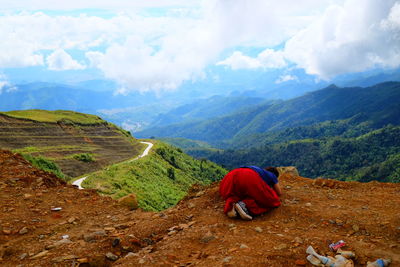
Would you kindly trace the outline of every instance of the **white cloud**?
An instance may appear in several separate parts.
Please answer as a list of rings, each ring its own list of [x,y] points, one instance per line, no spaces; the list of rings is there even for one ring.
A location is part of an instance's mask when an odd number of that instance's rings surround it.
[[[282,75],[274,82],[277,84],[293,80],[296,81],[298,81],[298,77],[293,75]]]
[[[327,79],[341,73],[360,71],[376,66],[395,67],[399,65],[400,59],[399,15],[400,1],[388,0],[304,0],[295,4],[290,0],[273,1],[269,0],[237,1],[216,0],[188,1],[184,0],[148,1],[84,1],[77,1],[23,0],[19,1],[3,0],[2,9],[55,10],[73,10],[86,8],[109,9],[114,16],[105,18],[84,14],[76,16],[47,15],[40,12],[9,13],[0,17],[0,68],[44,65],[43,54],[48,51],[60,51],[46,59],[49,69],[82,69],[86,63],[78,63],[65,52],[74,49],[84,53],[91,67],[101,69],[106,77],[118,81],[123,91],[173,90],[184,82],[203,78],[206,66],[213,64],[225,65],[237,69],[257,69],[284,68],[291,63],[311,74]],[[265,49],[255,57],[249,57],[238,50],[225,60],[216,62],[222,51],[240,47],[253,47]],[[160,16],[142,15],[146,7],[164,8],[170,11]],[[276,51],[269,49],[285,43],[284,48]]]
[[[224,65],[228,66],[234,70],[241,69],[254,69],[261,68],[261,64],[257,59],[244,55],[243,54],[243,53],[239,51],[235,51],[231,56],[224,60],[216,63],[218,64],[216,65]]]
[[[375,67],[396,67],[400,65],[400,40],[398,23],[399,1],[389,0],[385,1],[375,0],[348,0],[342,5],[335,5],[328,8],[322,17],[295,35],[286,43],[284,51],[286,58],[295,63],[309,74],[313,74],[325,79],[329,79],[337,75],[350,72],[360,72]]]
[[[248,57],[250,56],[243,55],[243,53],[239,51],[235,51],[231,56],[224,60],[216,63],[219,65],[224,65],[228,66],[234,70],[241,69],[256,69],[263,68],[261,69],[274,68],[284,68],[287,64],[285,61],[282,51],[275,51],[271,49],[267,49],[258,54],[257,58]]]
[[[128,8],[164,7],[183,6],[190,6],[194,4],[199,1],[187,0],[153,0],[149,1],[135,0],[115,0],[111,1],[107,0],[98,0],[94,1],[88,0],[71,0],[65,1],[43,0],[2,0],[0,9],[38,10],[61,10],[84,9],[110,9],[125,10]]]
[[[86,68],[87,67],[79,63],[71,57],[68,53],[61,49],[57,49],[59,50],[56,50],[46,58],[46,62],[49,70],[59,71],[68,70],[81,70]]]
[[[16,91],[17,89],[18,88],[14,86],[10,83],[5,75],[0,73],[0,95],[1,95],[3,91],[8,92]]]

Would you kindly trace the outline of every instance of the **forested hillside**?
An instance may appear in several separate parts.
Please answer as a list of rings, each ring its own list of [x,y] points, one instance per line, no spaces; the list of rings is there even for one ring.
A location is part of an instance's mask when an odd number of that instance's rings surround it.
[[[137,137],[180,137],[205,141],[218,146],[225,146],[232,139],[236,141],[245,139],[254,134],[278,131],[293,127],[312,125],[327,121],[353,119],[352,124],[359,124],[364,123],[372,129],[377,129],[390,123],[396,125],[400,124],[400,82],[387,82],[364,88],[360,87],[339,88],[333,85],[321,90],[309,93],[301,97],[286,101],[278,102],[270,102],[250,107],[245,111],[214,119],[155,128],[136,133]]]
[[[259,105],[246,111],[215,119],[192,124],[188,127],[182,124],[158,129],[160,135],[181,136],[208,142],[220,149],[210,149],[205,145],[199,146],[197,141],[190,147],[190,142],[184,139],[166,139],[183,149],[192,156],[210,159],[228,168],[232,168],[250,164],[265,166],[272,165],[284,166],[293,165],[297,167],[302,175],[315,178],[321,176],[349,180],[369,181],[374,180],[399,182],[400,172],[399,164],[400,142],[400,82],[388,82],[365,88],[358,87],[344,88],[333,86],[287,101]]]
[[[361,136],[348,138],[342,137],[335,137],[316,139],[306,139],[296,140],[275,144],[270,144],[258,147],[254,147],[249,149],[235,150],[230,149],[225,151],[197,150],[193,149],[188,151],[191,155],[199,157],[206,157],[228,168],[238,167],[243,165],[278,166],[296,166],[303,176],[312,177],[316,178],[321,176],[329,178],[337,178],[343,180],[357,180],[365,182],[373,180],[377,180],[385,182],[400,182],[400,126],[388,126],[381,129],[373,131]]]
[[[206,119],[223,116],[234,112],[238,112],[243,109],[259,104],[265,101],[265,98],[255,97],[234,96],[230,97],[219,96],[217,95],[212,97],[195,101],[191,103],[183,105],[173,109],[166,113],[158,115],[151,124],[155,126],[164,126],[170,124],[199,119]]]

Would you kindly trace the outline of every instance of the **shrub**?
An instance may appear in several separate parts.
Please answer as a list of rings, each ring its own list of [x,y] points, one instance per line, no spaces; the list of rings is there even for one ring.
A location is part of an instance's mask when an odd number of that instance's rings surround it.
[[[95,160],[92,154],[86,153],[82,153],[80,154],[76,154],[72,157],[75,159],[83,162],[91,162],[95,161]]]
[[[22,154],[23,157],[28,161],[35,167],[44,171],[50,172],[56,175],[56,176],[65,180],[69,180],[68,179],[65,174],[63,174],[61,170],[57,164],[49,159],[40,156],[36,157],[33,156],[28,154]]]

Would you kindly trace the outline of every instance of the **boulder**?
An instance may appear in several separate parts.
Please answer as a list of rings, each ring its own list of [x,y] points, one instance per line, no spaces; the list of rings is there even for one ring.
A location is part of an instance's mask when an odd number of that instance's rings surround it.
[[[288,166],[286,167],[277,167],[278,170],[280,175],[285,174],[289,174],[293,176],[299,176],[299,173],[296,167],[294,166]]]
[[[118,203],[123,206],[127,207],[131,210],[134,210],[138,208],[138,204],[136,195],[132,193],[119,199],[118,198]]]

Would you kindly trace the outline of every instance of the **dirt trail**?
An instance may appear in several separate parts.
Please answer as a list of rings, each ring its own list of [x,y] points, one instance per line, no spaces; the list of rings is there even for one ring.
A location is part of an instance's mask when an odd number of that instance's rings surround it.
[[[79,190],[71,185],[66,185],[53,176],[37,170],[19,156],[5,151],[0,151],[0,201],[1,205],[0,222],[0,266],[195,266],[303,266],[312,266],[305,261],[307,245],[312,245],[321,253],[328,253],[327,240],[337,241],[342,239],[348,243],[347,249],[355,251],[358,256],[355,266],[365,266],[366,261],[388,256],[394,260],[391,266],[400,266],[400,184],[342,182],[310,179],[285,175],[280,180],[285,193],[282,197],[282,206],[249,222],[229,219],[222,212],[223,202],[219,197],[217,183],[206,188],[193,187],[189,195],[176,206],[160,213],[127,210],[121,207],[112,199],[98,196],[93,190]],[[60,207],[62,211],[51,211],[56,207]]]
[[[150,150],[153,146],[153,144],[149,142],[139,142],[147,145],[146,149],[144,150],[142,154],[135,158],[131,160],[129,160],[129,162],[133,161],[148,155],[148,154]],[[78,187],[78,189],[85,189],[81,186],[82,182],[89,176],[87,176],[80,178],[73,182],[72,185],[74,185]]]

